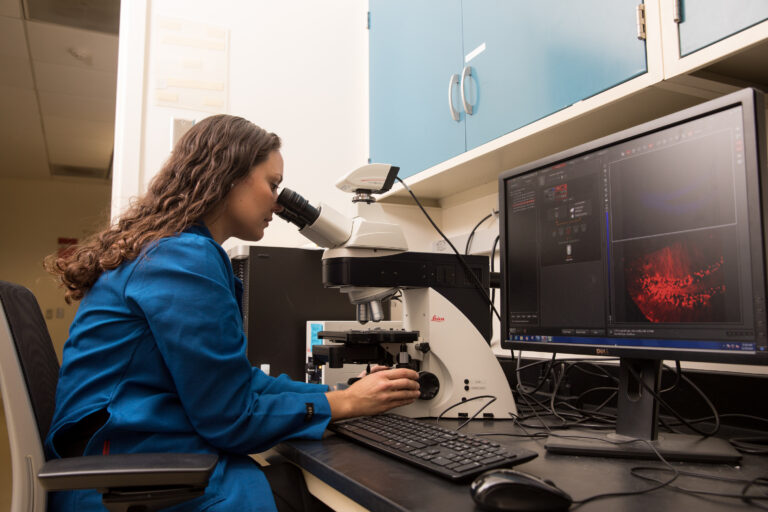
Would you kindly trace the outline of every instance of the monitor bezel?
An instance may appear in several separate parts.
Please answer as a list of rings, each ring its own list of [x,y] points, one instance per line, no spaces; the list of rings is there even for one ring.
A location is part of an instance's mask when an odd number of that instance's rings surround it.
[[[757,280],[753,269],[754,286],[762,286],[764,293],[768,291],[766,257],[768,253],[768,238],[763,201],[768,201],[768,165],[766,161],[766,122],[765,99],[763,93],[754,89],[747,88],[591,141],[503,172],[499,177],[499,213],[501,276],[501,345],[503,349],[522,350],[539,352],[650,359],[764,365],[768,365],[768,352],[728,352],[665,348],[635,347],[512,340],[508,339],[507,286],[504,278],[507,274],[506,205],[505,183],[508,179],[561,163],[598,150],[737,106],[743,107],[745,164],[747,182],[748,204],[751,219],[758,218],[762,235],[761,276]],[[768,321],[763,310],[763,322]]]

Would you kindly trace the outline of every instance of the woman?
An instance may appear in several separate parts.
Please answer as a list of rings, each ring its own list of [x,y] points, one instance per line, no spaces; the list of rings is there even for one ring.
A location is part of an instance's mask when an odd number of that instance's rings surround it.
[[[67,256],[47,260],[47,268],[61,279],[68,301],[81,300],[64,352],[56,400],[56,409],[46,444],[49,456],[143,452],[217,452],[221,458],[204,496],[177,506],[173,510],[276,510],[266,476],[247,454],[261,452],[290,437],[320,438],[330,420],[378,413],[413,402],[419,394],[416,371],[401,369],[374,372],[343,391],[328,391],[328,387],[292,381],[285,376],[269,377],[248,363],[241,317],[242,284],[234,276],[222,243],[231,236],[254,241],[261,239],[278,206],[275,198],[284,173],[279,138],[242,118],[220,114],[199,122],[184,135],[144,196],[131,206],[113,226],[96,235]],[[51,510],[103,510],[95,490],[52,494]]]

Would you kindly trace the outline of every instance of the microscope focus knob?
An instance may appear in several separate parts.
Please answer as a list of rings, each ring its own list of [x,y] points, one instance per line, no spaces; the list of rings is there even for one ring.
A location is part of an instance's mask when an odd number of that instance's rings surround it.
[[[425,371],[420,371],[418,381],[420,385],[420,393],[419,400],[431,400],[438,394],[440,386],[439,380],[435,374]]]

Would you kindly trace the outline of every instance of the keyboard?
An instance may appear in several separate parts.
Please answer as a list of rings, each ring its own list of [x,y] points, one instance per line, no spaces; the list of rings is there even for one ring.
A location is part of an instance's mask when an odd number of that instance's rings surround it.
[[[484,471],[498,467],[519,464],[535,458],[537,454],[529,450],[504,446],[495,441],[445,428],[432,423],[394,414],[383,414],[374,416],[351,419],[330,424],[328,428],[338,435],[447,479],[456,481],[471,478]]]

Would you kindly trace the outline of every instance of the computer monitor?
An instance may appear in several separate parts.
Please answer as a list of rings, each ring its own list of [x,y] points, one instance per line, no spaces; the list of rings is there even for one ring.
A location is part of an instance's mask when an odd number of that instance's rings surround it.
[[[613,443],[622,438],[650,440],[668,459],[734,462],[739,456],[727,443],[716,440],[657,433],[658,403],[649,389],[658,392],[662,359],[751,364],[768,364],[768,337],[766,333],[766,216],[768,188],[764,95],[759,91],[745,89],[504,172],[500,178],[502,348],[541,352],[620,356],[620,379],[616,432],[599,441],[569,436],[549,437],[549,451],[622,456],[655,457],[647,442]]]

